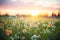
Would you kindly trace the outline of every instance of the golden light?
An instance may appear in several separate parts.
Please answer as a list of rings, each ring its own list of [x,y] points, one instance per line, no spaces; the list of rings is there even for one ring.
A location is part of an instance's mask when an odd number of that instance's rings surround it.
[[[31,13],[32,16],[37,16],[38,15],[40,11],[38,10],[35,10],[31,11]]]
[[[3,10],[1,11],[1,15],[5,15],[6,13],[10,15],[22,14],[35,16],[42,15],[42,16],[46,15],[51,16],[52,15],[52,11],[46,10],[45,10],[33,9],[29,10],[23,9],[19,10]],[[54,12],[55,12],[55,11],[54,10]]]

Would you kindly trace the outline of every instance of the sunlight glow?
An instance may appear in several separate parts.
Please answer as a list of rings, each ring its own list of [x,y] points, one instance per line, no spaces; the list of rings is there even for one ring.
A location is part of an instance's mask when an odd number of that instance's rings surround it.
[[[39,10],[33,10],[31,13],[32,16],[37,16],[39,14]]]
[[[12,15],[17,15],[15,14],[24,15],[22,14],[27,15],[38,16],[38,15],[47,16],[52,16],[52,13],[56,13],[54,14],[58,15],[58,11],[57,10],[53,11],[48,10],[44,10],[32,9],[31,10],[27,9],[29,10],[23,9],[19,10],[3,10],[1,11],[1,15],[3,15],[7,13],[7,14]]]

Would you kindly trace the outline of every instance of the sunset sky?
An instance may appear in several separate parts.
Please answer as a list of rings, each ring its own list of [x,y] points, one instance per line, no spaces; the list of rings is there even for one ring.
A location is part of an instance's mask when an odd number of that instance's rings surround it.
[[[19,13],[19,12],[22,13],[32,13],[30,12],[34,13],[34,12],[37,13],[43,11],[49,11],[56,10],[60,10],[60,0],[0,0],[0,10],[3,10],[3,12],[7,12],[6,11],[10,12],[14,13],[12,12]],[[37,12],[35,12],[35,11],[36,11]]]

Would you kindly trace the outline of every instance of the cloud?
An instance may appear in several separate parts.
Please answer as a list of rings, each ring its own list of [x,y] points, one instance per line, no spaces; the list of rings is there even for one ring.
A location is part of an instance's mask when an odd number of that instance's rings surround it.
[[[25,3],[31,3],[35,1],[36,0],[20,0],[20,2]]]
[[[42,7],[40,6],[45,7],[52,7],[57,8],[55,7],[60,7],[59,5],[55,5],[57,4],[60,4],[60,1],[59,3],[60,0],[24,0],[20,0],[21,3],[28,6],[30,5],[31,6],[38,6]]]
[[[24,7],[25,8],[26,7],[26,8],[29,8],[30,7],[30,8],[33,8],[34,7],[35,8],[35,7],[38,7],[38,8],[41,7],[41,8],[54,8],[55,9],[55,8],[60,8],[60,0],[13,0],[13,1],[12,0],[0,0],[0,3],[4,3],[4,8],[5,8],[5,5],[8,8],[11,7],[13,8],[16,7],[19,8],[19,7]],[[5,2],[5,3],[4,2]]]

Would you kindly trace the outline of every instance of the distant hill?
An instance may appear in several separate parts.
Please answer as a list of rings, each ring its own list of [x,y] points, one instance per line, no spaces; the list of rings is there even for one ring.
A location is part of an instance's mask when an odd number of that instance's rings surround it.
[[[48,18],[60,18],[60,16],[51,16]]]

